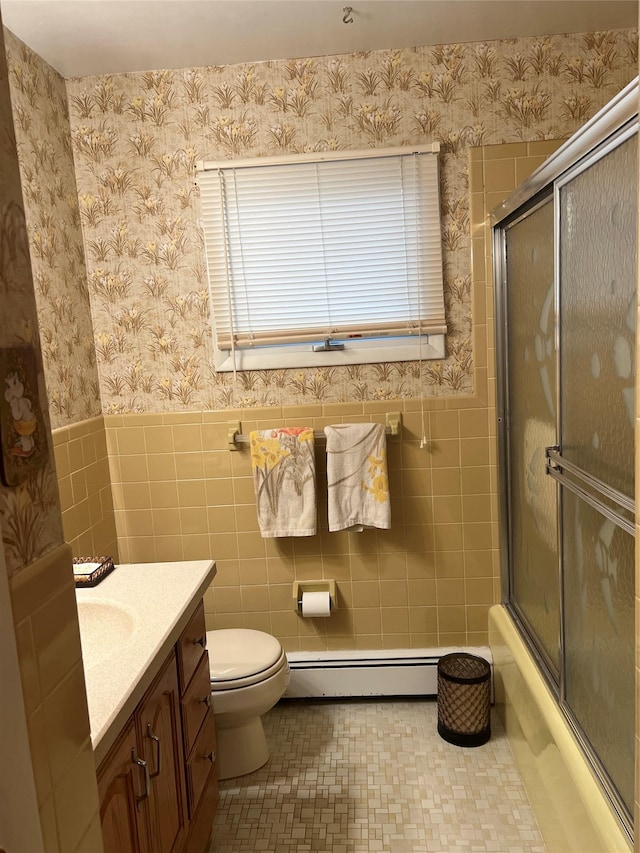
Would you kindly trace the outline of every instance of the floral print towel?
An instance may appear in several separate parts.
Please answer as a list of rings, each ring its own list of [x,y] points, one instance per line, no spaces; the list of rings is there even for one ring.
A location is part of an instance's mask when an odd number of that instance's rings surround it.
[[[342,424],[325,427],[327,446],[328,512],[329,531],[362,531],[365,527],[390,528],[390,504],[387,473],[386,448],[386,433],[383,424]]]
[[[260,534],[265,538],[293,536],[313,536],[316,532],[317,522],[315,474],[314,438],[313,429],[306,428],[277,428],[250,432],[251,459]]]

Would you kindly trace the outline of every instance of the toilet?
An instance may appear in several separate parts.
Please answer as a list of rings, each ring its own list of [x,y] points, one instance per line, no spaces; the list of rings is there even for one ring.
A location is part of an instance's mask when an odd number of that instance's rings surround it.
[[[249,629],[221,629],[206,632],[210,664],[212,705],[216,724],[219,776],[220,780],[244,775],[260,768],[270,758],[261,717],[277,703],[289,685],[290,673],[286,655],[279,641],[265,632]]]

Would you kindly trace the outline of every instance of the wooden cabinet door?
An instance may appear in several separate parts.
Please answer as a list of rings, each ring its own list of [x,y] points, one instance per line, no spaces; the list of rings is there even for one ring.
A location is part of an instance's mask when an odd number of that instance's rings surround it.
[[[100,802],[100,811],[105,853],[150,853],[146,842],[146,833],[138,831],[142,823],[139,819],[139,809],[144,809],[145,780],[144,767],[135,763],[137,757],[135,728],[132,719],[124,729],[120,737],[99,769],[98,778],[98,787]]]
[[[172,853],[182,849],[187,827],[184,763],[176,655],[172,653],[145,697],[135,714],[138,739],[144,759],[148,763],[151,779],[151,792],[148,804],[150,849],[155,853]]]

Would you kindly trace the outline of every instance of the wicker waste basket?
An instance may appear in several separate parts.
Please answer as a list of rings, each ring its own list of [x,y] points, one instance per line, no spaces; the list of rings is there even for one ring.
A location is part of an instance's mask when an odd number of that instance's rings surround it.
[[[466,653],[451,653],[440,658],[437,669],[437,679],[438,731],[441,737],[454,745],[472,747],[479,746],[487,742],[491,736],[490,723],[490,704],[491,672],[489,663],[482,658]]]

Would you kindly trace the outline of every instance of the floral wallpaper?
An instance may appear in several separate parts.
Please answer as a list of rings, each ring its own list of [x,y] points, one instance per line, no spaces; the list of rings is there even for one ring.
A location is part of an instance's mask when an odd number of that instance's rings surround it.
[[[67,90],[102,407],[106,414],[392,399],[470,393],[473,369],[467,147],[568,136],[634,77],[637,69],[637,31],[619,31],[448,45],[243,65],[154,71],[68,80]],[[245,371],[234,377],[213,371],[208,293],[193,167],[197,160],[401,145],[441,141],[442,230],[448,334],[445,360],[297,370]],[[43,335],[59,324],[53,308],[43,320]],[[68,405],[85,405],[77,382]],[[52,398],[63,391],[51,385]]]
[[[40,448],[40,454],[47,459],[27,480],[12,488],[0,484],[0,525],[7,571],[10,575],[49,551],[63,541],[58,496],[46,407],[46,393],[40,353],[37,316],[29,257],[29,250],[11,109],[11,105],[2,38],[0,32],[0,347],[30,347],[36,356],[38,390],[46,426],[47,452]],[[5,405],[11,398],[8,376],[1,376],[0,381],[0,404]]]
[[[5,40],[11,94],[31,258],[52,427],[56,428],[101,414],[100,395],[81,229],[64,80],[59,74],[6,29]]]

